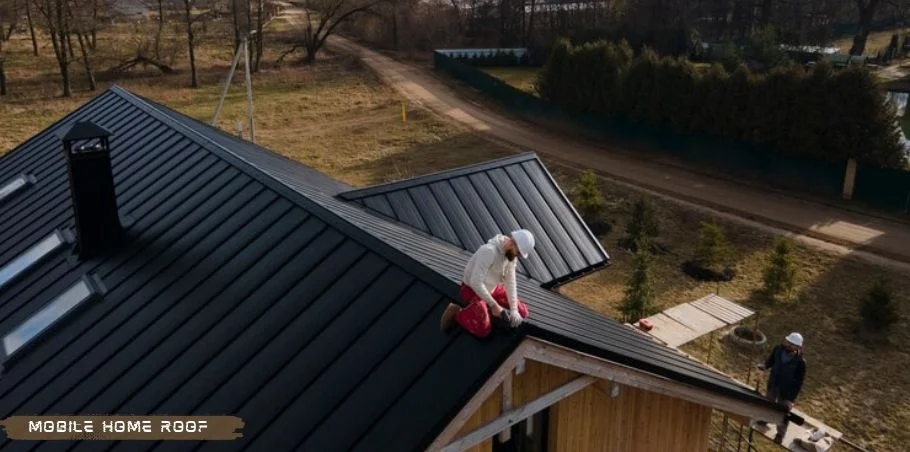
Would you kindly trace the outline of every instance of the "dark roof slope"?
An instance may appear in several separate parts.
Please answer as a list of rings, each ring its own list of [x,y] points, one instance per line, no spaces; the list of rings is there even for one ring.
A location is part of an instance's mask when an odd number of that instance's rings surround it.
[[[472,252],[494,235],[522,228],[530,229],[536,237],[536,252],[521,262],[520,270],[548,287],[557,286],[606,265],[610,259],[535,153],[529,152],[518,155],[405,180],[342,193],[339,197],[366,207],[370,212],[388,219],[399,221],[461,248]]]
[[[259,148],[235,140],[219,141],[211,128],[150,104],[118,88],[112,88],[0,159],[0,182],[26,172],[38,180],[0,208],[0,266],[55,229],[74,226],[65,163],[57,132],[78,119],[89,119],[112,131],[112,159],[119,207],[129,218],[129,245],[107,258],[80,262],[66,249],[28,269],[23,277],[0,289],[0,334],[5,334],[86,273],[98,274],[107,291],[102,299],[72,315],[9,366],[0,380],[0,419],[13,414],[153,413],[158,414],[239,414],[246,422],[243,439],[228,442],[96,443],[0,441],[0,450],[133,450],[165,449],[270,450],[375,450],[376,444],[388,444],[391,450],[422,450],[515,347],[521,335],[499,335],[483,343],[465,334],[443,335],[438,333],[438,317],[457,285],[285,185],[247,161]],[[298,165],[289,170],[307,179],[311,171]],[[322,190],[323,182],[308,189]]]
[[[727,376],[707,367],[676,350],[658,343],[624,325],[554,291],[543,288],[540,282],[526,276],[520,276],[518,280],[520,294],[532,312],[526,324],[525,333],[606,359],[749,402],[778,409],[782,407],[769,402],[758,393],[742,386]],[[436,274],[455,282],[460,281],[462,271],[472,253],[399,222],[377,221],[377,217],[362,206],[341,199],[302,182],[283,181],[291,188],[352,224],[425,265]],[[170,110],[159,106],[161,112],[167,114]],[[413,399],[412,403],[419,404],[421,399]],[[430,387],[433,381],[422,382]],[[293,166],[302,164],[289,161]]]

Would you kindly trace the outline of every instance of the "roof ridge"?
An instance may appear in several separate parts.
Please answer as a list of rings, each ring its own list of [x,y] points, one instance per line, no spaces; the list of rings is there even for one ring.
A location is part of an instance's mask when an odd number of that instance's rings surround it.
[[[449,179],[456,177],[460,177],[522,162],[539,159],[535,151],[526,151],[521,153],[500,158],[476,163],[454,168],[421,175],[406,179],[379,184],[359,189],[352,190],[338,194],[339,197],[347,201],[409,188]]]
[[[175,127],[176,132],[195,142],[208,151],[225,160],[240,171],[272,190],[282,197],[302,208],[355,241],[383,257],[444,295],[456,299],[458,294],[455,282],[440,274],[425,264],[396,248],[350,221],[266,172],[229,149],[163,113],[159,108],[144,99],[114,84],[110,90],[157,119]],[[319,190],[312,186],[314,192]]]

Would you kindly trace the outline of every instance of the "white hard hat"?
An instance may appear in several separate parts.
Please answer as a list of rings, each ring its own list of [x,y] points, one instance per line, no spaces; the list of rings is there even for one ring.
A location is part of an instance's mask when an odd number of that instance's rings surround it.
[[[535,245],[535,240],[533,234],[529,231],[525,229],[512,231],[511,236],[515,243],[522,258],[527,258],[529,252],[533,250]]]
[[[801,347],[802,347],[803,342],[803,338],[801,334],[796,332],[792,332],[786,337],[786,341],[796,346]]]

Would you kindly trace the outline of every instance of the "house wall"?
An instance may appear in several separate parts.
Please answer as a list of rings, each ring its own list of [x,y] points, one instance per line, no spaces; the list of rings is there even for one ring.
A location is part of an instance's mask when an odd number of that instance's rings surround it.
[[[712,408],[678,399],[621,385],[618,397],[610,397],[611,384],[602,381],[566,398],[550,408],[548,452],[611,451],[685,451],[706,451]],[[520,406],[572,380],[581,374],[532,361],[526,361],[526,371],[520,375],[513,375],[513,406]],[[502,391],[500,386],[454,437],[459,437],[496,418],[501,414],[501,399]],[[495,436],[468,450],[472,452],[491,452]]]

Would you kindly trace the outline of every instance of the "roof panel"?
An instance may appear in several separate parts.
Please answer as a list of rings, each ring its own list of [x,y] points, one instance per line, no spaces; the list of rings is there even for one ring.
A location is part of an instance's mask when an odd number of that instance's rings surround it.
[[[386,195],[391,206],[395,213],[395,217],[419,230],[426,232],[430,232],[428,227],[407,190],[389,193]]]
[[[456,195],[452,186],[448,181],[442,181],[429,184],[430,189],[454,230],[459,239],[460,247],[467,250],[475,250],[484,244],[487,240],[480,233],[474,223],[469,217],[463,205]]]
[[[609,257],[572,208],[565,196],[533,152],[518,155],[405,180],[342,193],[341,199],[365,201],[370,207],[370,199],[379,199],[400,192],[409,192],[418,206],[438,204],[445,215],[445,219],[460,242],[454,242],[447,228],[423,228],[422,223],[431,224],[439,218],[437,209],[428,208],[421,211],[421,219],[397,218],[400,222],[426,232],[469,251],[473,251],[497,233],[507,233],[520,226],[533,231],[538,242],[536,257],[521,263],[520,271],[530,275],[548,287],[561,284],[607,264]],[[523,169],[532,167],[535,171],[530,175]]]
[[[360,200],[364,205],[376,211],[393,219],[397,218],[394,211],[389,203],[388,199],[384,196],[375,196],[373,197],[367,198]]]
[[[451,224],[451,221],[441,207],[435,196],[427,186],[418,186],[406,190],[417,207],[421,217],[428,227],[428,232],[434,236],[453,244],[461,247],[461,243]]]
[[[640,340],[617,324],[540,287],[540,282],[520,276],[521,291],[533,314],[520,334],[493,336],[482,342],[464,333],[438,334],[438,319],[448,300],[457,296],[457,284],[469,252],[334,197],[348,187],[324,175],[117,88],[113,88],[0,159],[0,181],[26,171],[40,176],[34,189],[22,192],[14,214],[0,231],[0,255],[10,254],[20,245],[9,239],[32,239],[61,226],[73,226],[66,170],[58,139],[49,135],[80,119],[90,119],[113,131],[112,154],[119,209],[133,218],[128,228],[128,246],[108,257],[86,261],[54,255],[0,294],[0,330],[40,309],[52,295],[85,273],[97,272],[108,289],[102,300],[74,315],[6,370],[0,381],[0,416],[88,411],[117,412],[238,414],[248,422],[249,436],[221,447],[273,450],[302,445],[331,450],[336,445],[370,451],[378,438],[395,450],[422,450],[527,332],[715,390],[733,392],[718,375],[667,349]],[[413,221],[437,211],[445,215],[458,240],[484,241],[499,229],[465,176],[478,171],[475,167],[453,177],[410,186],[410,196],[439,203],[413,205]],[[40,448],[87,450],[110,447],[115,450],[192,449],[202,443],[96,443],[46,442]],[[32,449],[38,443],[1,440],[0,450]],[[480,213],[452,219],[453,208]],[[419,430],[424,435],[401,435],[402,427]],[[521,164],[527,155],[498,165]],[[293,424],[293,429],[266,426]]]

